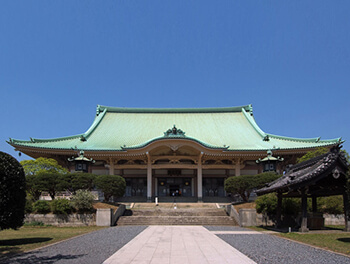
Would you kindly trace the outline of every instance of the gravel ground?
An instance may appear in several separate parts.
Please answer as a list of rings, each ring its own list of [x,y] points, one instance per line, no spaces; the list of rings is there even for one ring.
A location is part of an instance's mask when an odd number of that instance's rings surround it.
[[[350,264],[350,258],[327,251],[314,248],[310,246],[304,245],[284,239],[272,235],[264,234],[259,234],[255,235],[251,234],[239,234],[235,235],[227,234],[217,236],[259,264],[296,264],[294,263],[303,264]],[[207,229],[211,231],[240,231],[248,229],[237,227],[228,227],[206,226]]]
[[[10,259],[0,261],[0,263],[9,263],[48,264],[52,263],[63,264],[96,264],[101,263],[121,248],[146,228],[146,226],[121,226],[119,227],[113,227],[104,229],[71,239],[67,241],[43,248],[39,250],[33,251],[19,255]]]

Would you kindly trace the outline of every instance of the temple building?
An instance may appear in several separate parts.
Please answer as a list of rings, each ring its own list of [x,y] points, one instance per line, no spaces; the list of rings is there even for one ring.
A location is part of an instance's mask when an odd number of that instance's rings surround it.
[[[62,165],[73,171],[75,170],[74,162],[68,161],[82,150],[87,161],[92,158],[95,162],[85,169],[89,172],[100,175],[105,174],[124,176],[127,184],[125,197],[140,197],[150,200],[154,197],[165,197],[174,195],[192,198],[199,201],[204,200],[208,197],[225,197],[224,181],[227,177],[242,175],[253,175],[262,172],[263,168],[255,161],[265,158],[267,151],[272,151],[273,155],[283,157],[283,161],[278,164],[277,171],[281,173],[287,165],[295,163],[297,158],[318,147],[325,147],[330,148],[342,142],[340,138],[328,140],[317,138],[304,139],[279,136],[263,132],[256,123],[251,105],[222,108],[155,109],[107,107],[98,105],[93,125],[85,133],[73,136],[48,139],[38,139],[32,138],[28,141],[12,139],[8,142],[17,150],[24,153],[33,158],[43,157],[54,158]]]

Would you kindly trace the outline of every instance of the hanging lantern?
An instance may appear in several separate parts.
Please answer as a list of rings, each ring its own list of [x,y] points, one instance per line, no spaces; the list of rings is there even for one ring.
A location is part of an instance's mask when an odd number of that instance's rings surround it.
[[[256,163],[260,164],[260,162],[263,166],[263,172],[274,171],[276,171],[277,165],[277,163],[282,161],[285,159],[278,157],[277,158],[272,156],[272,151],[270,150],[267,151],[267,155],[265,158],[256,160]]]
[[[75,162],[75,171],[80,172],[88,172],[89,164],[91,163],[95,163],[95,160],[84,157],[84,152],[82,149],[79,153],[79,156],[77,157],[68,158],[68,161]]]

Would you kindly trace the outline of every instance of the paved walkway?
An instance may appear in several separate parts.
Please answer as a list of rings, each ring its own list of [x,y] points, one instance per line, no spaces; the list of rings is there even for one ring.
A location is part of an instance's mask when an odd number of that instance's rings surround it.
[[[226,263],[291,264],[350,264],[350,258],[348,257],[294,242],[279,237],[234,226],[123,226],[103,229],[36,250],[20,254],[9,259],[0,259],[0,263],[13,264],[66,264],[135,263],[179,263],[183,264],[190,263]]]
[[[157,263],[167,264],[178,263],[182,264],[193,263],[203,264],[207,263],[214,264],[216,263],[221,264],[227,263],[236,264],[253,264],[255,262],[219,238],[212,232],[201,226],[150,226],[103,263],[105,264],[130,264]]]

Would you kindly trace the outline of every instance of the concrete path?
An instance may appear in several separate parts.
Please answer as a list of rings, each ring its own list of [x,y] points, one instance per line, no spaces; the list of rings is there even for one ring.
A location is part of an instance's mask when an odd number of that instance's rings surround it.
[[[149,263],[147,264],[158,263],[166,264],[179,263],[184,264],[191,263],[206,264],[204,263],[216,264],[233,263],[242,264],[253,264],[255,262],[219,238],[212,232],[201,226],[150,226],[131,241],[105,261],[104,264],[112,264],[116,263],[121,264],[138,264]]]

